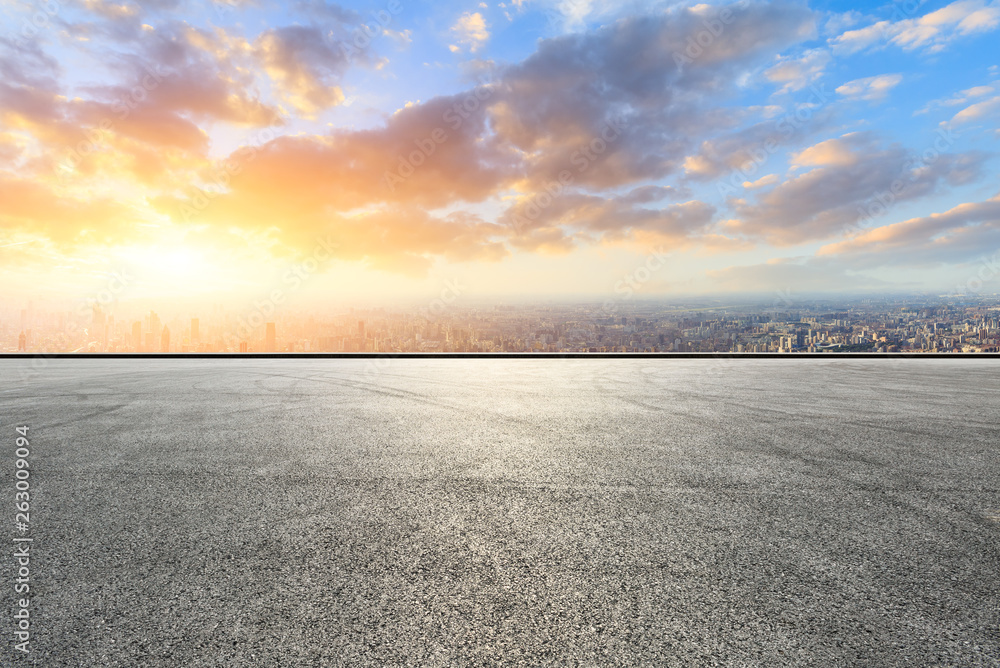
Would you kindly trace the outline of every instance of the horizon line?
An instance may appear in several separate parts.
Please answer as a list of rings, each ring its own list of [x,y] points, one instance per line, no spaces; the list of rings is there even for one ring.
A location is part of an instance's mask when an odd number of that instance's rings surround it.
[[[434,352],[409,352],[387,353],[361,352],[315,352],[291,353],[287,352],[213,353],[6,353],[0,353],[0,359],[116,359],[316,359],[512,359],[516,358],[529,359],[714,359],[722,358],[739,359],[789,359],[854,358],[868,359],[881,358],[1000,358],[1000,352],[827,352],[823,353],[769,352],[568,352],[564,353],[542,352],[535,353],[523,352],[456,352],[452,353]]]

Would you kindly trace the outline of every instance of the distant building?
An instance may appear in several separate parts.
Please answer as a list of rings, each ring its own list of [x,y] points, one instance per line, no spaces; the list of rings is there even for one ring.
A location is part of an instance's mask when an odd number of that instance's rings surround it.
[[[161,332],[161,323],[157,314],[151,310],[148,317],[148,332],[155,338],[156,334]],[[155,341],[152,348],[150,346],[148,352],[153,352],[155,349]]]
[[[275,323],[271,322],[266,324],[265,341],[265,352],[276,352],[276,334]]]
[[[170,332],[168,327],[164,326],[161,335],[161,352],[166,353],[170,352]]]
[[[142,340],[141,336],[142,332],[142,321],[134,321],[132,328],[132,346],[134,352],[142,352]]]
[[[96,341],[98,345],[98,349],[103,351],[106,346],[106,329],[105,316],[100,306],[95,303],[92,308],[93,312],[91,327],[91,338]]]
[[[21,331],[18,338],[18,352],[26,352],[27,344],[27,338],[25,332]]]

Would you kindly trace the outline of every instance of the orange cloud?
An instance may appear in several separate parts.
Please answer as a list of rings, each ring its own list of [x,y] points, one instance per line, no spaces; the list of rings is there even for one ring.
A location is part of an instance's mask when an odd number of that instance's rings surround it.
[[[113,242],[128,238],[135,231],[129,209],[109,198],[81,199],[70,197],[50,187],[33,180],[19,178],[0,172],[0,201],[4,202],[0,210],[0,227],[8,231],[16,231],[52,240],[59,244],[72,245]]]

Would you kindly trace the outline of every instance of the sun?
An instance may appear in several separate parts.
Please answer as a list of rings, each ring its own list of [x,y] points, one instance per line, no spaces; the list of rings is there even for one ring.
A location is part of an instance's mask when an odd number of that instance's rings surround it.
[[[119,252],[119,256],[133,268],[140,280],[141,286],[136,286],[139,291],[157,294],[167,293],[180,294],[202,293],[214,289],[218,284],[221,263],[212,260],[206,250],[183,244],[169,244],[165,245],[153,245],[131,246]]]

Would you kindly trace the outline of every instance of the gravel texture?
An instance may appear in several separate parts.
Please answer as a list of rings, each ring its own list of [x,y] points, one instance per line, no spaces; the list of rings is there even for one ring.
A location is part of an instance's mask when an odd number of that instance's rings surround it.
[[[32,654],[13,652],[14,560],[1,559],[3,666],[636,665],[693,666],[998,666],[1000,659],[1000,364],[995,360],[49,360],[42,364],[0,359],[0,504],[10,516],[0,539],[13,546],[14,426],[31,426]]]

